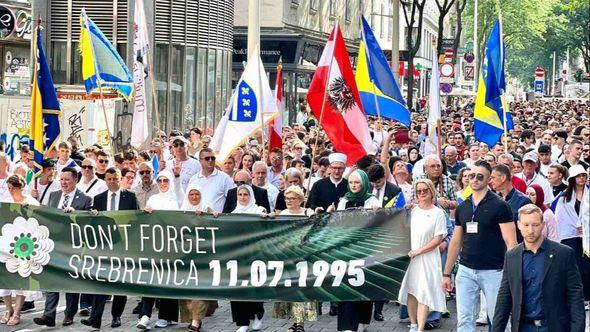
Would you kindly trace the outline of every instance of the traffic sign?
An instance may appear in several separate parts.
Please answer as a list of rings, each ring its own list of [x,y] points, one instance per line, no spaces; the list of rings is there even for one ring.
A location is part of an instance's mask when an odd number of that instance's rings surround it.
[[[544,91],[544,80],[535,80],[534,89],[535,94],[538,94],[543,95]]]
[[[472,65],[466,65],[465,68],[465,80],[468,81],[472,81],[474,77],[474,66]]]
[[[543,79],[545,75],[545,72],[543,68],[539,67],[538,66],[535,70],[535,78],[539,78]]]
[[[440,83],[444,83],[453,84],[454,82],[454,77],[447,77],[441,76],[440,79]]]
[[[441,76],[446,77],[452,77],[454,73],[454,66],[450,63],[445,63],[440,66],[440,70]]]
[[[475,59],[475,55],[471,52],[468,52],[464,54],[464,58],[466,62],[470,64],[473,63],[474,59]]]
[[[444,52],[444,62],[452,62],[454,54],[454,51],[451,49],[446,49]]]
[[[452,85],[448,83],[444,83],[440,85],[440,89],[442,93],[449,94],[452,90]]]

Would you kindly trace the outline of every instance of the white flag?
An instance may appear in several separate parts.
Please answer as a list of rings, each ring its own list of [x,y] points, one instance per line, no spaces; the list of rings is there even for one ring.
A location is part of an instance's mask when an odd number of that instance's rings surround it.
[[[147,114],[147,110],[145,84],[148,70],[147,59],[149,48],[149,40],[147,30],[145,14],[143,4],[143,0],[135,0],[135,12],[133,30],[134,41],[133,44],[133,51],[134,57],[133,61],[134,93],[134,107],[131,136],[131,145],[138,148],[148,139],[149,129]]]
[[[249,58],[246,66],[233,94],[230,102],[216,129],[210,145],[217,155],[217,160],[218,164],[223,164],[233,151],[237,147],[244,143],[250,137],[255,135],[257,131],[261,130],[263,119],[265,127],[279,115],[277,104],[274,96],[270,88],[268,80],[261,60],[256,49]]]
[[[439,154],[440,149],[440,145],[438,131],[441,120],[440,97],[440,80],[436,52],[435,48],[433,50],[432,74],[431,76],[430,85],[427,130],[428,129],[424,152],[425,155],[434,154]]]

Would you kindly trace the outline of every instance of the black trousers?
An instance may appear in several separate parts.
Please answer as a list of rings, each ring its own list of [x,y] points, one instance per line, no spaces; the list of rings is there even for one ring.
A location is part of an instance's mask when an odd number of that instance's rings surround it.
[[[590,258],[584,256],[583,251],[583,241],[581,237],[566,239],[561,241],[561,243],[568,246],[574,250],[576,261],[581,277],[583,286],[584,300],[589,301],[590,299]]]
[[[177,322],[179,321],[179,304],[178,300],[174,299],[159,299],[159,303],[158,319],[160,319]],[[152,312],[156,299],[148,297],[142,297],[140,304],[139,317],[140,318],[145,315],[151,318]]]
[[[338,305],[337,328],[338,331],[342,331],[347,330],[357,331],[359,324],[369,324],[371,320],[372,311],[372,307],[373,303],[370,301],[356,301],[354,302],[339,302]]]
[[[232,301],[230,302],[232,318],[237,326],[250,326],[250,320],[252,320],[256,317],[261,320],[264,314],[264,309],[263,302],[246,302]]]
[[[89,319],[96,324],[94,325],[100,326],[106,302],[109,296],[110,295],[93,295],[91,303],[92,308]],[[127,299],[127,296],[113,296],[113,300],[112,304],[111,313],[112,317],[120,317],[124,311]]]
[[[380,313],[382,314],[382,311],[384,306],[387,301],[374,301],[374,312],[375,314]]]
[[[46,298],[45,307],[43,315],[47,316],[55,320],[56,316],[56,312],[59,301],[60,292],[46,292]],[[65,293],[66,303],[66,307],[64,313],[65,316],[69,318],[73,318],[78,311],[79,295],[78,293]]]

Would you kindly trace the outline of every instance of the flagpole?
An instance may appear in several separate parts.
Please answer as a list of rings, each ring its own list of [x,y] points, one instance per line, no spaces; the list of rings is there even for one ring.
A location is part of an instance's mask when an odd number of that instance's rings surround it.
[[[148,53],[148,60],[150,68],[151,74],[151,75],[147,74],[150,78],[152,95],[153,101],[152,105],[155,112],[156,119],[155,124],[156,124],[156,128],[159,132],[161,130],[161,126],[159,114],[158,101],[157,97],[155,81],[154,76],[155,74],[153,70],[154,69],[152,57],[149,54],[149,50]]]
[[[313,170],[313,161],[314,161],[318,145],[320,129],[323,118],[328,90],[330,79],[329,81],[332,66],[334,57],[332,56],[329,63],[327,76],[324,93],[322,101],[322,105],[320,113],[320,118],[318,124],[318,130],[315,138],[315,142],[314,147],[312,150],[312,156],[311,160],[312,168]],[[334,28],[334,37],[333,39],[335,43],[337,36],[339,24],[339,21],[336,21]],[[306,195],[309,195],[311,183],[311,169],[310,171],[310,176],[308,182],[306,191]]]
[[[261,129],[260,128],[261,136],[262,151],[264,151],[264,135],[265,131],[264,112],[264,93],[261,93],[260,96],[260,110],[259,108],[260,113]],[[264,69],[264,65],[260,57],[260,46],[259,42],[256,46],[255,50],[253,53],[257,54],[258,56],[256,60],[258,61],[258,66],[262,65],[262,70],[257,70],[258,76],[258,84],[261,92],[262,83],[261,78],[261,74],[260,76],[261,71],[265,74],[267,73]]]
[[[504,152],[508,154],[508,145],[507,122],[507,111],[503,102],[501,102],[503,111],[503,125],[504,147]],[[500,51],[502,55],[502,72],[504,69],[504,56],[505,58],[504,51],[503,37],[502,20],[502,15],[500,11],[499,16],[499,25]],[[501,91],[502,95],[504,94],[504,91]],[[502,101],[502,97],[501,95],[501,99]]]
[[[35,59],[33,71],[34,75],[33,81],[38,81],[38,67],[37,69],[38,62],[38,29],[40,29],[42,21],[40,13],[37,23],[37,26],[34,32],[33,49],[33,55]],[[32,146],[33,154],[33,162],[35,166],[35,172],[36,174],[38,170],[37,166],[35,159],[35,151],[36,151],[34,146]],[[38,188],[38,178],[35,173],[34,181],[34,187],[36,191]],[[43,158],[45,155],[45,141],[43,141]],[[28,133],[30,137],[36,137],[32,133]],[[31,96],[35,96],[35,91],[32,91]],[[37,84],[33,83],[34,88]],[[10,104],[10,97],[9,102]],[[43,122],[43,116],[42,119]]]

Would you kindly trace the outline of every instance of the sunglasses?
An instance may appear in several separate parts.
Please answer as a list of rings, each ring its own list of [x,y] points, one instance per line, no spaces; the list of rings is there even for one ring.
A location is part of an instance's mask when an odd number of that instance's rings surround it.
[[[81,167],[82,169],[91,170],[94,168],[92,165],[82,165]]]
[[[469,179],[472,180],[475,178],[478,181],[483,181],[484,179],[484,175],[480,173],[470,173],[468,176]]]
[[[431,190],[427,189],[417,189],[416,192],[419,195],[425,194],[429,192]]]
[[[98,160],[99,163],[104,164],[108,163],[108,160],[106,159],[101,159],[103,160]]]
[[[151,170],[146,170],[144,171],[139,171],[139,174],[142,175],[146,175],[151,174]]]
[[[158,179],[157,182],[160,183],[168,183],[169,181],[169,179],[164,178],[162,179]]]
[[[208,156],[206,157],[200,158],[206,161],[215,161],[216,159],[216,157],[214,156]]]
[[[248,184],[244,181],[234,181],[234,183],[238,186],[245,185]]]
[[[183,143],[175,143],[174,142],[173,147],[177,148],[179,147],[183,147],[186,145]]]

